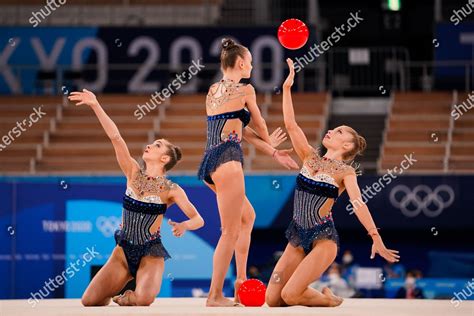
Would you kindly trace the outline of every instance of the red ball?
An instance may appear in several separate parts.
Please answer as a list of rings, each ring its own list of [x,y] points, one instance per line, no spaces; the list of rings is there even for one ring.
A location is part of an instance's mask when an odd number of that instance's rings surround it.
[[[240,287],[238,291],[238,296],[242,304],[246,306],[250,306],[257,307],[262,306],[265,302],[266,285],[257,279],[249,279],[244,281]]]
[[[307,27],[301,20],[297,19],[288,19],[281,24],[278,30],[278,37],[279,41],[283,47],[294,50],[298,49],[304,46],[308,39],[309,35],[309,31]]]

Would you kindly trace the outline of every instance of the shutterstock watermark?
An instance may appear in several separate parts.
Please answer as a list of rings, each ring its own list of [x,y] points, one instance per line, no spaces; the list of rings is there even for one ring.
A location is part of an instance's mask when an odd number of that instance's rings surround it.
[[[387,173],[385,174],[370,186],[366,185],[362,192],[361,197],[355,200],[350,200],[350,203],[346,206],[346,210],[351,216],[355,211],[353,210],[365,204],[394,180],[406,170],[410,168],[417,160],[413,158],[413,152],[409,156],[405,154],[404,157],[405,158],[400,164],[400,166],[396,166],[392,169],[387,169]]]
[[[47,0],[45,6],[39,11],[32,12],[32,16],[29,20],[30,24],[34,27],[36,27],[44,20],[54,11],[59,8],[66,3],[66,0]],[[59,5],[56,3],[58,1]],[[54,8],[53,6],[54,3]]]
[[[469,0],[464,6],[459,9],[461,10],[453,10],[453,14],[451,15],[450,20],[454,25],[458,25],[462,20],[466,18],[473,12],[474,8],[474,0]]]
[[[462,301],[465,300],[469,299],[473,293],[474,287],[474,282],[468,281],[466,287],[466,293],[464,288],[461,292],[459,292],[453,293],[454,297],[451,300],[451,304],[455,305],[456,308],[459,307]],[[472,281],[474,281],[474,278],[472,278]],[[467,289],[469,289],[469,294],[467,290]]]
[[[95,251],[93,246],[90,250],[87,246],[87,252],[82,255],[80,259],[78,259],[74,262],[71,262],[67,268],[60,274],[56,275],[54,279],[49,278],[44,284],[43,288],[38,291],[34,293],[30,293],[30,299],[29,297],[28,302],[33,308],[38,304],[40,300],[46,298],[67,280],[73,278],[78,271],[93,259],[100,253]],[[75,267],[78,266],[79,268]]]
[[[184,85],[201,71],[201,70],[206,67],[202,64],[200,64],[201,60],[200,58],[197,62],[193,60],[187,71],[184,71],[180,74],[176,74],[176,78],[171,81],[168,86],[160,91],[156,91],[155,93],[151,95],[151,99],[146,103],[141,105],[137,105],[137,110],[135,110],[134,115],[139,121],[146,115],[154,109],[182,87]]]
[[[11,129],[8,133],[1,138],[0,145],[0,152],[4,150],[9,145],[17,138],[20,137],[23,132],[28,128],[39,121],[43,116],[47,114],[41,110],[42,106],[39,106],[39,108],[33,108],[34,112],[30,114],[28,118],[23,120],[21,123],[17,121],[16,126]]]
[[[336,26],[333,32],[324,40],[319,44],[315,43],[306,54],[301,57],[295,57],[295,70],[297,73],[302,70],[305,66],[314,61],[323,54],[330,49],[337,43],[349,32],[357,27],[364,19],[359,16],[360,10],[355,13],[351,12],[349,17],[346,22],[342,24],[338,27]]]
[[[462,115],[474,107],[474,95],[472,94],[468,94],[468,98],[465,101],[458,105],[455,105],[453,111],[452,109],[451,115],[455,120],[459,119]],[[471,92],[474,93],[474,91]]]

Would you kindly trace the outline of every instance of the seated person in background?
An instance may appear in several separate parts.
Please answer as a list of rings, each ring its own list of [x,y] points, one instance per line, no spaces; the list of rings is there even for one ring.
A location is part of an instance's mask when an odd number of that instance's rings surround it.
[[[354,258],[352,253],[349,249],[345,250],[342,256],[342,263],[340,267],[342,277],[347,281],[348,281],[351,286],[354,286],[355,282],[355,272],[359,265],[354,262]]]
[[[423,276],[422,275],[421,271],[417,270],[411,270],[409,271],[408,271],[405,279],[405,283],[404,287],[402,287],[397,291],[396,298],[417,299],[421,299],[425,298],[422,290],[416,286],[416,280],[421,278]]]
[[[261,275],[260,271],[258,267],[254,265],[253,265],[248,268],[248,273],[249,279],[261,279]]]
[[[384,267],[384,274],[386,277],[388,279],[405,278],[405,267],[400,263],[387,263]]]
[[[312,283],[310,287],[317,289],[322,288],[325,286],[329,287],[334,294],[341,297],[345,298],[349,298],[355,296],[356,292],[341,275],[341,271],[340,267],[337,263],[333,263],[328,270],[326,279],[321,277],[321,283],[317,281]],[[323,279],[327,282],[322,282]]]

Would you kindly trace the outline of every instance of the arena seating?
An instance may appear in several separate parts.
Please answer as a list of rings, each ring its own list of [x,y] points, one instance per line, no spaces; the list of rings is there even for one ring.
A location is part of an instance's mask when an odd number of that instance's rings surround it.
[[[91,174],[120,172],[111,144],[91,110],[85,106],[77,108],[61,97],[2,97],[0,110],[1,136],[6,135],[20,122],[28,117],[39,105],[47,115],[27,129],[0,153],[0,173],[70,173]],[[417,161],[406,173],[444,173],[446,165],[450,172],[474,172],[474,112],[467,111],[456,121],[450,115],[453,102],[462,103],[468,96],[460,93],[455,102],[451,92],[421,93],[395,93],[385,130],[378,163],[380,173],[399,165],[406,155],[413,153]],[[166,138],[182,148],[184,158],[173,172],[195,174],[206,142],[204,95],[174,95],[166,105],[152,111],[139,121],[134,115],[137,106],[149,101],[149,96],[109,95],[99,96],[104,108],[117,124],[134,157],[140,158],[145,145],[157,138]],[[326,127],[328,105],[331,99],[327,93],[296,93],[293,98],[298,122],[305,132],[311,144],[317,146]],[[258,95],[258,102],[270,132],[279,127],[284,128],[281,106],[281,95],[266,96]],[[286,171],[270,158],[244,141],[245,169],[253,172]],[[278,148],[292,148],[289,139]],[[293,157],[298,161],[294,152]]]
[[[431,172],[438,173],[445,171],[474,171],[474,166],[472,156],[474,152],[472,127],[474,113],[466,113],[456,122],[451,115],[451,109],[454,101],[452,92],[444,92],[422,93],[410,92],[412,93],[396,93],[393,98],[391,112],[387,119],[385,139],[379,160],[379,172],[382,173],[400,164],[405,154],[413,153],[417,161],[407,172],[427,173]],[[465,101],[464,96],[458,99]],[[451,133],[452,142],[448,139]],[[453,124],[452,129],[449,124]]]
[[[4,135],[20,121],[27,117],[32,112],[33,104],[42,104],[47,115],[17,138],[13,143],[3,150],[0,156],[1,172],[50,173],[78,173],[82,174],[115,173],[120,172],[114,153],[113,148],[92,111],[86,106],[76,107],[60,97],[37,98],[27,97],[2,97],[2,135]],[[149,96],[103,95],[98,98],[106,111],[117,124],[130,149],[132,156],[140,158],[145,145],[157,138],[166,138],[182,148],[183,152],[183,161],[172,171],[195,174],[206,143],[205,95],[177,95],[172,97],[167,105],[152,111],[139,121],[133,114],[139,104],[149,101]],[[324,125],[328,98],[326,94],[295,94],[294,100],[297,119],[311,142],[316,142],[320,136]],[[269,101],[260,94],[257,100],[266,119],[270,132],[279,126],[284,128],[281,110],[281,96]],[[274,163],[271,157],[266,157],[244,142],[244,152],[247,170],[285,170]],[[290,148],[291,144],[288,139],[280,148]]]
[[[22,97],[17,96],[13,97],[2,97],[0,109],[0,134],[3,138],[9,134],[15,139],[0,152],[0,166],[1,173],[10,172],[28,172],[30,169],[30,163],[36,156],[38,146],[42,144],[46,133],[54,123],[53,119],[56,115],[56,110],[60,105],[60,99],[56,97]],[[22,125],[17,126],[17,122],[22,124],[23,120],[28,120],[30,115],[34,112],[33,108],[39,109],[42,104],[41,111],[46,112],[46,116],[36,122],[29,127]],[[20,130],[22,135],[17,134]],[[26,129],[22,132],[21,128]]]
[[[170,3],[170,1],[162,0],[127,0],[123,1],[111,0],[96,0],[92,1],[88,0],[68,0],[67,3],[69,5],[113,5],[117,6],[124,5],[139,5],[143,4],[150,5],[166,5]],[[223,0],[174,0],[172,4],[179,5],[200,5],[208,3],[221,3]],[[22,0],[22,5],[35,5],[44,6],[46,1],[42,0]],[[19,3],[14,0],[3,0],[1,5],[15,5]],[[57,3],[59,4],[59,0]]]
[[[474,112],[472,110],[466,112],[456,120],[454,120],[454,126],[452,140],[452,145],[450,151],[450,155],[449,166],[452,171],[457,172],[474,171]],[[455,104],[460,104],[464,102],[467,104],[468,94],[459,94]]]
[[[55,9],[46,19],[41,21],[41,26],[61,26],[65,25],[76,26],[89,26],[106,25],[110,26],[137,25],[205,25],[218,21],[223,0],[176,0],[172,2],[163,0],[126,0],[122,1],[112,0],[70,0],[57,9],[54,4],[50,5]],[[46,2],[39,0],[24,0],[19,7],[18,1],[10,0],[5,0],[1,2],[0,19],[0,24],[11,26],[16,25],[31,25],[29,21],[33,12],[50,12],[49,8],[45,8]]]

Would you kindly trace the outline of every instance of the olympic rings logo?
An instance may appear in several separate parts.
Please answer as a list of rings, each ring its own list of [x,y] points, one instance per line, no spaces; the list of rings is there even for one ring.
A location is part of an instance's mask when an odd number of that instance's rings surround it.
[[[99,231],[106,237],[110,237],[114,235],[115,231],[119,226],[121,222],[119,217],[112,216],[108,217],[101,216],[96,219],[96,225]]]
[[[405,216],[410,217],[414,217],[418,215],[422,212],[429,217],[435,217],[442,213],[442,211],[450,206],[453,202],[455,198],[454,190],[449,186],[444,184],[439,186],[432,190],[428,185],[418,185],[411,189],[404,185],[396,185],[391,191],[389,196],[391,204],[395,207],[400,209]]]

